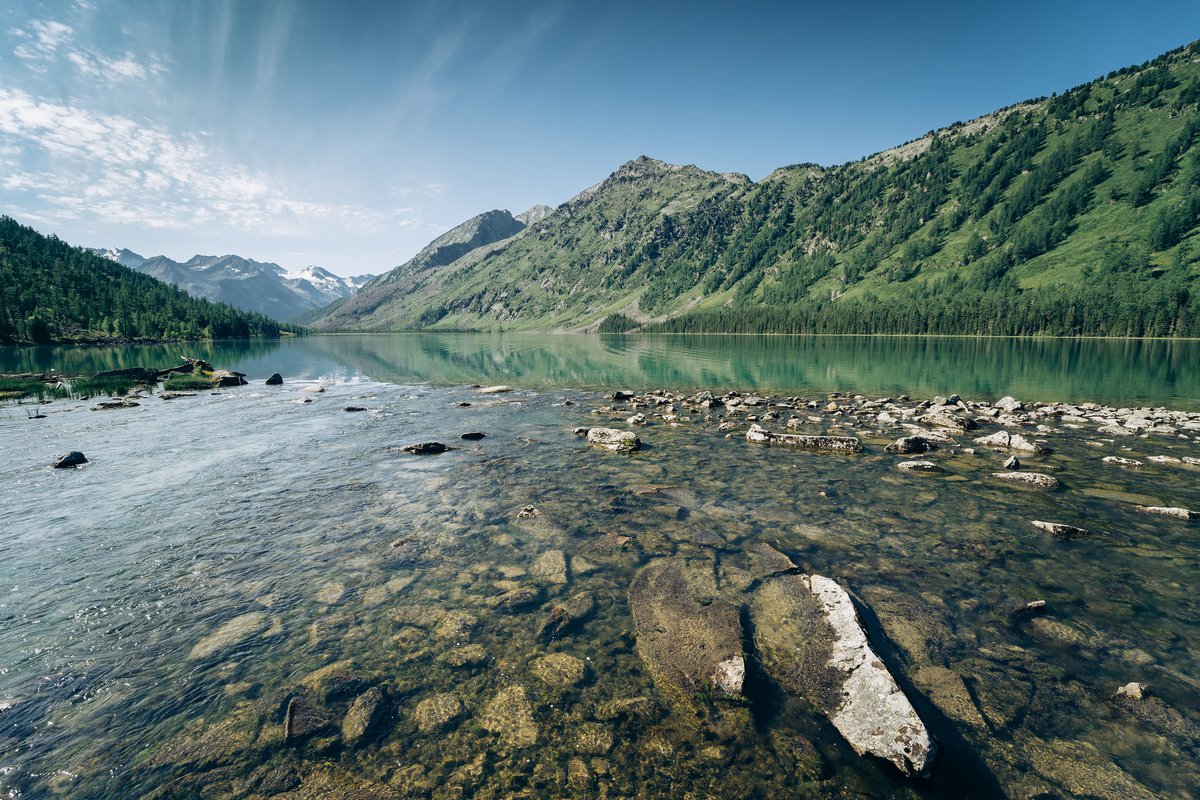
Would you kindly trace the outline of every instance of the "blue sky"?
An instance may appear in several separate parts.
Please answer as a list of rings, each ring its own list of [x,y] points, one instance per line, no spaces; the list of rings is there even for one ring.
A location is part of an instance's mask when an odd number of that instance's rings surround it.
[[[758,178],[787,163],[849,161],[1011,103],[1061,90],[1200,38],[1200,2],[817,3],[560,1],[424,2],[221,0],[8,0],[0,11],[0,211],[79,245],[128,247],[145,255],[238,254],[295,269],[317,263],[344,275],[384,271],[404,261],[437,234],[484,210],[561,203],[638,154]]]

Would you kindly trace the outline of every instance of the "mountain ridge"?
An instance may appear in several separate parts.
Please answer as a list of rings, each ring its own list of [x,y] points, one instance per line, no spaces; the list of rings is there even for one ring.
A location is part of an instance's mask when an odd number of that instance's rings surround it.
[[[312,312],[350,296],[376,276],[368,275],[343,278],[313,264],[293,274],[274,262],[260,262],[232,254],[219,256],[196,254],[183,263],[161,255],[146,258],[126,248],[90,248],[95,254],[181,288],[193,296],[229,304],[237,308],[267,315],[276,319],[291,320],[307,312]]]
[[[851,162],[830,167],[802,163],[779,168],[759,181],[638,157],[544,216],[534,228],[465,253],[452,262],[406,278],[403,290],[368,308],[314,321],[317,328],[371,330],[531,329],[538,330],[628,329],[641,326],[662,330],[1140,335],[1200,335],[1192,298],[1200,296],[1197,225],[1200,221],[1200,47],[1193,43],[1141,65],[1119,70],[1058,95],[1015,104]]]

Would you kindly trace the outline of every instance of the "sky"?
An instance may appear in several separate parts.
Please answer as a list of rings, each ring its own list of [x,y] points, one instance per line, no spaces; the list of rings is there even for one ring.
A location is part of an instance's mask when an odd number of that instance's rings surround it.
[[[405,261],[438,234],[485,210],[560,204],[639,155],[760,179],[777,167],[808,161],[829,165],[859,158],[1016,102],[1063,90],[1200,38],[1200,2],[872,2],[692,2],[549,0],[378,2],[374,0],[6,0],[0,11],[0,212],[77,245],[128,248],[146,256],[233,253],[297,270],[314,263],[342,275],[383,272]]]

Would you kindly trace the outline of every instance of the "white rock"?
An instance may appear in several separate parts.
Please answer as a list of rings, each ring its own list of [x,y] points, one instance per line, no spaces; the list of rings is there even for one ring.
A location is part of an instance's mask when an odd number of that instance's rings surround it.
[[[850,598],[846,591],[833,580],[814,574],[808,578],[810,590],[820,603],[826,619],[835,632],[829,666],[845,674],[842,690],[844,698],[840,707],[831,717],[832,722],[859,755],[870,754],[890,761],[907,775],[919,775],[927,769],[935,747],[922,721],[883,663],[871,649]]]

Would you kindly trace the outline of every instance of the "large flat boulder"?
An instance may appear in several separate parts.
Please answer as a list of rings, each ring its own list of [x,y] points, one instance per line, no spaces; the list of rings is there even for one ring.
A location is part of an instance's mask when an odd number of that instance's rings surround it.
[[[889,671],[871,648],[848,593],[834,581],[819,575],[784,575],[765,583],[756,594],[753,608],[757,642],[767,671],[787,690],[803,694],[826,715],[859,755],[872,755],[890,762],[906,775],[915,776],[928,772],[936,747],[925,726]]]
[[[635,626],[638,652],[659,689],[675,701],[686,701],[697,692],[708,690],[719,696],[740,697],[745,671],[739,608],[717,597],[711,561],[672,558],[654,561],[639,572],[629,588],[629,600]]]

